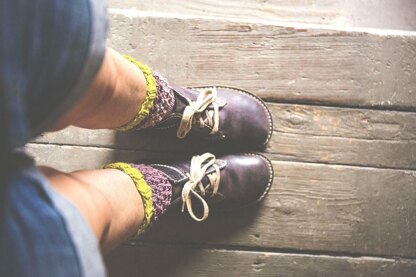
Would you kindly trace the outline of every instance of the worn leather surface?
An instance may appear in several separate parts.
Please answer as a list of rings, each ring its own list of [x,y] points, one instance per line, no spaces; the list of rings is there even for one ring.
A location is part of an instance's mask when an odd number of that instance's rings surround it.
[[[220,183],[217,195],[212,197],[209,193],[204,196],[211,210],[234,210],[251,205],[263,199],[269,190],[273,180],[273,170],[270,161],[265,157],[261,155],[253,153],[228,155],[217,158],[216,163],[221,168],[221,176]],[[152,164],[151,166],[163,172],[171,182],[173,186],[172,205],[182,203],[181,196],[182,186],[189,180],[187,176],[191,162],[189,161],[176,162],[168,165]],[[204,176],[202,183],[206,186],[209,182],[208,178]],[[214,168],[212,166],[208,169],[207,174],[214,172]],[[194,207],[198,207],[198,202],[196,202]]]
[[[188,136],[197,139],[207,140],[222,145],[228,145],[239,146],[240,148],[259,147],[266,145],[270,139],[273,129],[271,116],[269,111],[263,101],[251,93],[239,89],[224,87],[215,87],[218,93],[217,102],[220,107],[220,117],[219,130],[216,134],[210,135],[211,130],[209,126],[201,128],[198,123],[193,126]],[[202,90],[209,89],[209,87],[193,88],[188,88],[174,87],[176,104],[174,112],[163,121],[152,129],[163,130],[174,136],[181,120],[183,111],[188,104],[190,100],[195,101]],[[208,109],[213,109],[211,104]],[[202,113],[202,117],[207,116]]]

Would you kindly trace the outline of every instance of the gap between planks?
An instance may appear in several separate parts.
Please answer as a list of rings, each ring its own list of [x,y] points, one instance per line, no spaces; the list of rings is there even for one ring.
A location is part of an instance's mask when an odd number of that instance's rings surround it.
[[[306,249],[284,248],[264,247],[260,247],[237,245],[236,246],[230,245],[223,245],[195,243],[189,243],[161,242],[148,240],[144,241],[138,240],[123,244],[121,247],[152,246],[180,247],[190,249],[209,250],[234,252],[262,254],[266,253],[299,256],[299,255],[313,257],[322,257],[344,259],[373,259],[383,261],[398,261],[398,260],[416,264],[416,259],[415,257],[400,255],[365,255],[358,253],[338,251],[310,250]]]
[[[363,276],[379,277],[384,276],[414,276],[416,265],[413,261],[398,259],[381,259],[368,257],[356,258],[277,253],[236,251],[232,251],[209,249],[194,249],[181,247],[146,245],[137,248],[133,247],[120,247],[106,258],[106,262],[110,275],[114,277],[141,276],[219,276],[334,276],[342,277]]]
[[[372,105],[364,105],[360,106],[354,105],[350,105],[347,103],[343,104],[322,102],[311,100],[292,100],[270,99],[262,99],[267,100],[266,104],[267,103],[279,105],[292,105],[309,106],[319,108],[335,108],[344,109],[359,110],[376,111],[397,112],[413,114],[416,114],[416,107],[408,107],[394,106]]]

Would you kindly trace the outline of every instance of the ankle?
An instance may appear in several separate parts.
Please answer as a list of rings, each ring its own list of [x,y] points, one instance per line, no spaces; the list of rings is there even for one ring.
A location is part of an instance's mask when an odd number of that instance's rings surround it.
[[[130,63],[130,67],[132,66],[141,72],[144,77],[146,85],[146,91],[144,100],[140,103],[139,108],[131,119],[127,123],[115,129],[121,131],[125,131],[133,129],[141,129],[153,126],[160,122],[173,112],[175,101],[174,95],[166,80],[157,73],[153,71],[147,66],[129,56],[125,55],[124,58],[126,62]]]
[[[172,186],[166,177],[159,171],[149,166],[123,163],[115,163],[104,166],[104,168],[111,169],[116,169],[124,173],[130,177],[142,199],[143,210],[144,214],[143,221],[137,232],[138,235],[142,234],[150,225],[154,221],[158,220],[161,215],[166,212],[168,206],[170,206],[172,194]]]

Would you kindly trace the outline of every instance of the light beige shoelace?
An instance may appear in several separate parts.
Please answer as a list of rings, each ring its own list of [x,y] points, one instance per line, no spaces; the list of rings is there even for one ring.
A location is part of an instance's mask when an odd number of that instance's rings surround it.
[[[218,190],[220,182],[220,169],[218,165],[214,164],[216,160],[215,156],[210,153],[206,153],[199,156],[194,156],[191,161],[190,171],[187,175],[189,179],[185,184],[182,190],[182,212],[184,212],[186,206],[188,212],[193,219],[199,222],[204,221],[208,217],[209,213],[209,208],[207,203],[201,195],[205,195],[207,189],[212,189],[212,195],[216,194]],[[193,195],[202,202],[203,208],[203,216],[199,219],[194,213],[192,207],[192,195]],[[209,180],[209,184],[205,187],[203,186],[202,181],[207,171],[210,166],[214,166],[215,172],[207,175]]]
[[[201,128],[206,125],[213,126],[212,130],[210,133],[211,135],[217,133],[219,129],[219,105],[215,101],[217,96],[217,92],[214,88],[203,91],[199,94],[196,101],[192,101],[185,109],[177,132],[177,138],[184,138],[188,133],[191,129],[194,122],[197,117],[194,116],[198,115],[199,117],[199,123]],[[208,115],[205,120],[199,115],[205,111],[211,103],[215,109],[212,111],[208,111],[207,114]]]

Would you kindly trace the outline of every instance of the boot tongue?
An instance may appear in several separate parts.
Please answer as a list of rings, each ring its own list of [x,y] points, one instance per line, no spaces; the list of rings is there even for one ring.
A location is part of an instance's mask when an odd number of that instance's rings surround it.
[[[182,114],[187,106],[189,105],[189,100],[181,96],[177,96],[175,100],[176,100],[175,102],[174,113]]]
[[[168,179],[172,185],[172,204],[177,202],[181,202],[182,189],[184,185],[189,179],[185,172],[189,172],[190,168],[190,162],[183,162],[172,166],[160,165],[159,164],[151,165],[152,167],[161,171]],[[201,180],[205,187],[209,182],[207,175],[215,172],[214,166],[210,166],[206,172],[205,177]],[[219,160],[217,159],[215,163],[219,167],[221,171],[226,167],[227,163],[225,160]]]
[[[195,95],[194,95],[190,93],[185,89],[178,87],[172,87],[173,90],[175,94],[175,104],[174,113],[177,113],[182,114],[187,106],[189,105],[191,101],[195,101],[196,99]]]
[[[175,102],[174,113],[183,114],[185,108],[189,105],[191,101],[196,101],[198,94],[196,91],[194,91],[178,87],[172,87],[175,94]],[[211,104],[204,113],[203,111],[200,115],[196,115],[195,118],[196,122],[194,124],[193,131],[199,133],[206,134],[210,134],[212,126],[207,127],[208,125],[201,128],[199,118],[202,118],[206,123],[206,117],[209,116],[208,111],[213,109]]]

